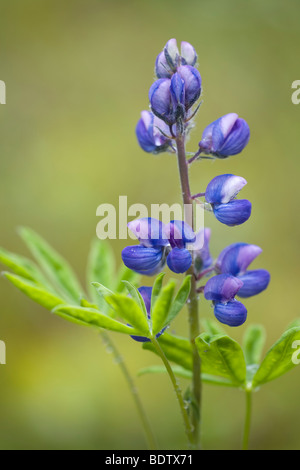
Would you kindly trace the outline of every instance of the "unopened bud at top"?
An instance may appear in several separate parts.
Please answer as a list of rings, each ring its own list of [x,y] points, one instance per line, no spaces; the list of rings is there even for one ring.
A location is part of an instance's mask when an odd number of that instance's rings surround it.
[[[171,78],[172,74],[176,72],[178,66],[183,65],[189,65],[194,66],[197,61],[197,54],[193,46],[189,43],[185,41],[181,42],[181,51],[179,52],[176,39],[173,38],[168,41],[163,50],[157,57],[155,67],[155,71],[158,78]]]

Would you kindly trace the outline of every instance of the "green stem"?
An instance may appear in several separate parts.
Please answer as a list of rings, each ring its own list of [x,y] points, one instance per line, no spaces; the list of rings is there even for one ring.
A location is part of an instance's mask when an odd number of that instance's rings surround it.
[[[194,273],[194,261],[187,274],[192,274],[192,280],[191,289],[188,301],[189,322],[190,340],[192,348],[193,360],[193,378],[192,387],[194,406],[191,407],[191,420],[193,428],[194,439],[197,448],[200,448],[200,432],[201,410],[202,382],[201,384],[201,363],[195,342],[195,338],[200,335],[198,299],[196,281]],[[186,159],[185,144],[185,139],[183,134],[180,134],[180,126],[177,126],[177,136],[176,140],[177,148],[178,165],[182,191],[182,195],[185,211],[185,220],[194,230],[194,211],[193,202],[190,189],[188,167],[188,163]]]
[[[185,427],[185,431],[187,435],[190,448],[195,448],[193,429],[191,424],[189,418],[183,397],[181,389],[169,362],[159,344],[159,343],[155,337],[151,339],[151,341],[156,350],[157,354],[159,355],[162,360],[164,364],[173,386],[179,405],[180,409],[184,422]]]
[[[103,341],[107,348],[109,348],[113,355],[115,361],[119,366],[126,380],[137,409],[139,415],[141,420],[148,446],[149,450],[156,450],[157,448],[156,440],[152,430],[150,424],[143,406],[137,389],[135,385],[132,377],[125,363],[123,358],[110,338],[103,330],[101,334]]]
[[[246,390],[246,414],[244,432],[243,441],[243,445],[242,449],[244,450],[248,450],[249,448],[249,439],[251,422],[252,406],[252,391],[250,390]]]

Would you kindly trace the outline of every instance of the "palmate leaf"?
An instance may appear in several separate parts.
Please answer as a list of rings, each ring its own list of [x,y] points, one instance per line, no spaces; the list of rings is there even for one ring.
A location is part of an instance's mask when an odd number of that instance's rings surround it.
[[[104,298],[108,303],[115,311],[117,315],[127,321],[130,325],[139,330],[139,333],[145,336],[150,337],[151,333],[149,329],[149,325],[143,311],[139,306],[135,300],[129,297],[122,294],[113,294]]]
[[[2,248],[0,248],[0,262],[13,271],[15,274],[20,276],[31,281],[36,282],[44,286],[49,290],[53,290],[52,288],[36,265],[29,259],[24,256],[18,255]]]
[[[212,336],[219,334],[223,334],[222,335],[226,334],[224,329],[221,327],[220,323],[210,318],[205,318],[201,320],[201,324],[205,332]]]
[[[50,311],[57,306],[66,303],[63,299],[48,291],[42,286],[34,282],[17,275],[6,272],[2,274],[16,287],[26,295],[34,301],[41,305]]]
[[[243,347],[246,363],[248,365],[259,364],[260,362],[263,349],[265,342],[266,336],[264,327],[261,325],[250,325],[247,329],[244,336],[243,343]]]
[[[109,289],[113,289],[115,282],[116,275],[115,274],[115,259],[114,254],[109,244],[106,241],[97,239],[92,242],[88,259],[87,272],[87,287],[90,298],[99,306],[100,310],[108,308],[103,297],[98,294],[92,284],[96,282],[104,286]]]
[[[174,363],[188,370],[192,370],[193,357],[192,356],[192,348],[190,343],[188,339],[164,333],[158,340],[158,341],[166,356],[169,361]],[[143,348],[151,351],[157,354],[157,352],[152,343],[143,343]]]
[[[231,387],[236,386],[227,380],[222,378],[207,374],[201,374],[201,378],[202,382],[208,384],[212,385],[227,386]],[[165,366],[160,366],[154,365],[156,366],[150,366],[142,369],[138,372],[138,376],[142,376],[148,374],[164,374],[167,372]],[[192,372],[179,366],[172,366],[172,370],[177,377],[188,379],[192,379]]]
[[[131,335],[137,335],[141,334],[141,331],[123,324],[99,312],[99,310],[92,308],[79,307],[71,305],[63,305],[57,307],[53,309],[53,313],[54,313],[63,318],[74,323],[86,326],[104,329],[121,333]]]
[[[243,352],[238,343],[226,335],[217,335],[211,336],[206,333],[204,333],[196,338],[196,343],[201,360],[202,368],[202,372],[228,379],[231,383],[240,386],[245,385],[246,379],[246,365]]]
[[[171,323],[176,317],[180,312],[186,303],[191,289],[191,275],[187,275],[183,281],[181,286],[178,291],[172,304],[168,314],[165,322],[163,326],[165,326]]]
[[[157,299],[161,292],[163,284],[163,280],[165,276],[165,273],[160,273],[156,278],[154,283],[153,286],[151,300],[151,317]]]
[[[152,323],[152,330],[153,336],[160,332],[163,327],[164,327],[171,308],[174,293],[176,285],[175,281],[170,281],[166,286],[162,288],[159,294],[156,299],[154,306],[152,310],[152,317],[151,315]]]
[[[124,280],[121,282],[123,282],[129,294],[136,302],[139,306],[143,312],[146,319],[148,320],[148,316],[144,300],[139,291],[135,286],[128,281]]]
[[[58,291],[63,297],[69,298],[72,302],[79,303],[81,295],[83,294],[83,290],[73,271],[68,262],[49,245],[40,235],[36,234],[32,229],[22,227],[19,232],[22,238],[37,261],[47,275]]]
[[[126,289],[123,280],[127,281],[134,285],[137,288],[141,275],[131,270],[124,265],[122,265],[119,270],[116,276],[116,280],[113,289],[116,293],[121,293],[125,292]]]
[[[282,336],[271,348],[264,359],[253,378],[252,387],[255,388],[279,377],[294,368],[298,363],[295,361],[297,354],[295,347],[296,341],[300,341],[300,327],[295,327],[287,330]],[[299,344],[298,349],[299,351]]]

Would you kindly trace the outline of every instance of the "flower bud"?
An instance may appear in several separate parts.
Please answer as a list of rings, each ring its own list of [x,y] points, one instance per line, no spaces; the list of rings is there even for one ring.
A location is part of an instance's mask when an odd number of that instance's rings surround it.
[[[240,153],[245,147],[249,143],[250,133],[249,127],[246,121],[238,117],[238,115],[234,113],[230,113],[220,118],[212,123],[204,130],[201,141],[199,144],[200,150],[205,153],[214,155],[219,158],[223,158]]]
[[[189,65],[193,66],[196,64],[197,60],[197,54],[194,48],[190,43],[183,41],[181,43],[181,63],[184,65]]]
[[[164,52],[166,60],[170,68],[175,72],[179,61],[179,57],[180,57],[176,39],[170,39],[167,43],[164,49]]]
[[[173,111],[170,86],[171,84],[171,79],[162,78],[154,82],[149,91],[149,99],[152,111],[155,115],[169,125],[175,124],[175,116]]]
[[[204,289],[204,295],[207,300],[211,300],[217,302],[227,302],[233,300],[239,290],[243,286],[243,282],[239,279],[231,275],[227,274],[221,274],[213,277],[209,279]]]
[[[247,309],[242,303],[235,300],[225,303],[220,302],[215,304],[214,310],[215,318],[222,323],[232,327],[237,327],[241,325],[246,322],[247,316]]]
[[[192,264],[192,257],[190,253],[187,249],[174,247],[172,250],[169,254],[167,258],[167,263],[170,270],[178,274],[181,273],[185,273],[189,269]]]
[[[139,143],[142,149],[147,152],[157,154],[166,151],[172,142],[162,134],[159,129],[161,129],[164,133],[169,134],[169,129],[164,122],[155,116],[149,111],[142,111],[141,118],[138,122],[136,129],[136,135]]]
[[[179,74],[175,73],[172,77],[170,87],[173,110],[173,111],[175,115],[175,119],[176,121],[180,118],[184,119],[185,115],[185,84],[184,80],[182,80]]]
[[[167,60],[166,60],[164,51],[157,56],[155,67],[155,71],[157,78],[171,78],[171,77],[173,73],[168,64]]]
[[[185,95],[185,106],[187,111],[199,98],[201,93],[201,78],[200,74],[197,69],[189,65],[183,65],[177,68],[177,72],[184,81]]]

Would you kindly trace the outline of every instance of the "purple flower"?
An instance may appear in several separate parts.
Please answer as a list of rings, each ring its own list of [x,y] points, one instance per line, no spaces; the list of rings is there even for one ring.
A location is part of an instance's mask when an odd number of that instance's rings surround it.
[[[170,270],[178,274],[181,273],[185,273],[189,269],[192,264],[192,257],[190,253],[187,249],[174,247],[169,254],[167,258],[167,263]]]
[[[149,111],[142,111],[141,118],[138,122],[136,129],[136,134],[138,141],[140,145],[143,150],[149,153],[157,154],[165,151],[171,146],[171,142],[168,138],[163,135],[163,133],[168,135],[170,129],[166,126],[165,122],[154,116],[154,114]]]
[[[151,304],[152,288],[143,286],[138,289],[142,297],[143,298],[147,313],[148,319],[152,318],[151,317]],[[150,340],[151,339],[141,336],[131,336],[132,339],[139,342],[149,342]],[[164,332],[166,328],[165,326],[156,336],[156,338],[160,337]]]
[[[148,247],[161,247],[169,245],[169,241],[166,234],[165,229],[165,225],[160,221],[154,218],[143,218],[134,220],[128,223],[128,227],[130,230],[136,237],[143,246]]]
[[[233,300],[226,303],[222,303],[220,302],[215,304],[214,311],[215,316],[218,321],[231,327],[237,327],[242,325],[246,321],[247,317],[247,310],[245,306],[241,302]]]
[[[196,235],[192,229],[187,223],[180,220],[174,220],[167,224],[164,228],[164,232],[166,235],[172,248],[176,247],[179,248],[185,248],[187,244],[192,243],[196,241]]]
[[[125,265],[130,269],[140,274],[150,276],[157,274],[161,271],[165,263],[164,252],[163,248],[151,248],[140,245],[136,246],[129,246],[123,249],[122,254],[122,259]]]
[[[160,272],[164,267],[166,260],[166,255],[165,250],[169,243],[164,231],[164,224],[158,220],[153,218],[143,218],[130,222],[128,225],[129,228],[139,241],[140,245],[127,247],[122,250],[122,259],[125,265],[130,269],[141,274],[151,276]]]
[[[228,325],[234,327],[242,325],[246,321],[247,315],[247,310],[243,304],[235,300],[235,297],[243,286],[243,281],[240,279],[229,274],[221,274],[211,278],[207,283],[204,289],[204,295],[207,300],[212,300],[214,307],[214,313],[216,317],[220,322]]]
[[[194,232],[190,226],[186,223],[178,220],[174,220],[165,226],[165,233],[168,238],[170,245],[172,249],[168,255],[167,260],[168,267],[175,273],[183,273],[187,271],[192,264],[192,257],[190,253],[186,248],[187,245],[195,242],[196,236]]]
[[[204,289],[204,295],[207,300],[211,300],[217,302],[227,302],[233,300],[239,290],[243,286],[243,282],[239,279],[229,274],[221,274],[213,277],[209,279]]]
[[[197,61],[197,55],[195,50],[192,45],[185,41],[181,42],[181,52],[179,52],[176,39],[170,39],[167,43],[163,50],[157,57],[155,67],[155,71],[158,78],[171,78],[172,74],[176,72],[178,66],[183,65],[189,65],[194,66]]]
[[[196,236],[190,226],[182,221],[175,220],[166,225],[157,219],[149,218],[142,218],[131,222],[127,225],[139,241],[141,245],[130,247],[126,247],[122,252],[122,258],[125,265],[132,270],[142,274],[150,276],[156,274],[162,270],[165,264],[166,260],[170,269],[176,273],[184,273],[189,269],[192,263],[192,257],[190,253],[187,249],[187,245],[195,242]]]
[[[226,225],[231,226],[241,225],[248,220],[251,214],[252,206],[249,200],[235,200],[225,204],[215,204],[213,208],[214,214],[218,221]]]
[[[231,174],[224,174],[215,177],[208,185],[206,189],[205,196],[206,201],[212,204],[220,204],[227,203],[234,199],[240,191],[248,182],[242,177]]]
[[[225,174],[215,177],[208,185],[205,194],[206,201],[212,205],[214,214],[219,221],[229,226],[239,225],[248,220],[251,214],[252,206],[248,200],[236,200],[234,199],[239,192],[247,183],[245,179],[239,176],[236,176],[232,174]]]
[[[245,147],[248,144],[250,136],[250,130],[246,121],[238,117],[238,115],[234,113],[230,113],[220,118],[207,126],[203,133],[201,142],[199,144],[200,151],[206,154],[211,154],[219,158],[223,158],[240,153]]]
[[[269,272],[263,269],[253,270],[247,270],[248,267],[252,262],[263,250],[258,246],[244,243],[236,243],[229,246],[222,251],[219,256],[216,265],[218,272],[230,274],[240,279],[243,283],[243,285],[239,291],[237,296],[246,298],[258,294],[267,288],[270,281],[270,276]]]

